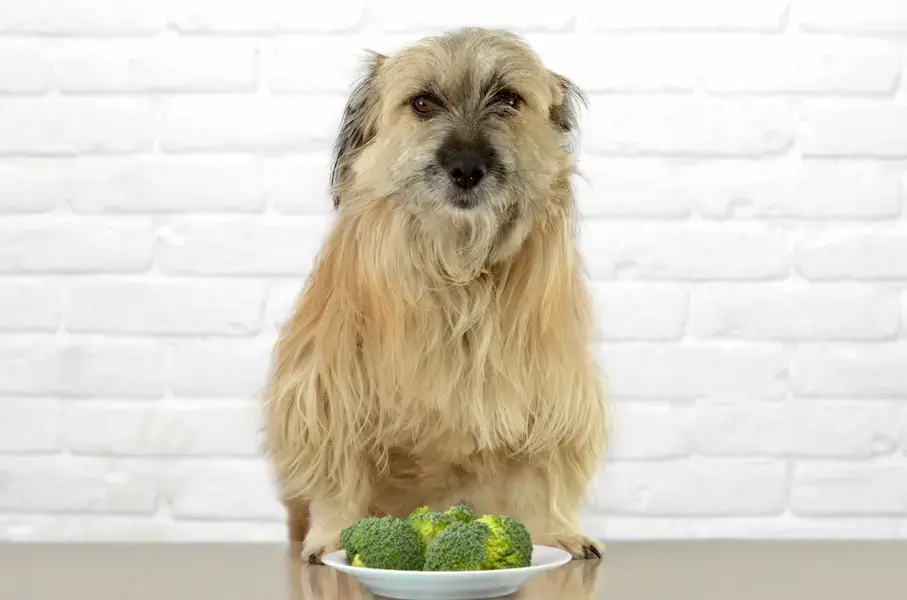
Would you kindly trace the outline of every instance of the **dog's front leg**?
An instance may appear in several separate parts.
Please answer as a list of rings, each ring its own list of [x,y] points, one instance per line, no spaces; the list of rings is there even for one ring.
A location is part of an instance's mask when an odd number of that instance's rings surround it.
[[[578,469],[567,460],[567,454],[543,460],[532,459],[512,472],[505,483],[490,483],[477,499],[477,511],[509,515],[525,524],[529,530],[534,544],[558,547],[568,551],[574,558],[581,559],[601,558],[603,550],[601,543],[582,534],[580,530],[580,516],[582,502],[590,485],[593,474],[587,469]]]
[[[371,486],[366,476],[345,481],[343,489],[337,493],[320,496],[310,502],[310,528],[305,540],[301,557],[313,564],[320,564],[322,555],[338,550],[340,534],[342,530],[367,516],[371,502]]]

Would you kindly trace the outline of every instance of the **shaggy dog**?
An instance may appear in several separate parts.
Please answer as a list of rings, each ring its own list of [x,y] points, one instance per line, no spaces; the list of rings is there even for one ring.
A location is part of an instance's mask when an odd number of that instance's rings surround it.
[[[590,350],[592,312],[575,241],[575,210],[571,184],[575,161],[567,143],[575,132],[581,93],[565,78],[548,70],[521,39],[507,32],[468,28],[420,41],[391,56],[373,54],[346,107],[335,149],[332,188],[336,216],[317,262],[276,345],[265,405],[267,451],[278,477],[289,516],[290,535],[311,563],[337,548],[340,530],[366,515],[406,515],[415,507],[468,503],[479,513],[507,514],[527,524],[534,543],[562,547],[578,558],[600,557],[600,546],[579,531],[579,513],[605,443],[604,394]]]

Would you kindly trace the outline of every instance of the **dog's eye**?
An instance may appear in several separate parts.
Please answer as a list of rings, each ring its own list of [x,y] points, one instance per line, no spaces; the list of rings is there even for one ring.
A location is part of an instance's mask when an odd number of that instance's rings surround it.
[[[518,108],[522,100],[520,96],[514,92],[509,90],[505,90],[495,95],[494,100],[495,103],[507,105],[512,108]]]
[[[411,101],[411,106],[415,112],[421,115],[426,115],[432,112],[434,104],[429,96],[425,95],[421,95],[414,97]]]

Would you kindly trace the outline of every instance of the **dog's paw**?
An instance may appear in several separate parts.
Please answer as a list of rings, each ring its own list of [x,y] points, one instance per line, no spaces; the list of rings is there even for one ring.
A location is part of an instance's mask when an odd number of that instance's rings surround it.
[[[551,541],[551,545],[565,550],[571,554],[574,559],[598,559],[602,558],[604,551],[601,543],[580,534],[574,534],[572,535],[563,535],[557,536]]]
[[[325,555],[340,549],[339,538],[339,534],[335,535],[310,535],[307,538],[302,551],[301,555],[303,559],[310,564],[318,565],[322,564],[321,558]]]

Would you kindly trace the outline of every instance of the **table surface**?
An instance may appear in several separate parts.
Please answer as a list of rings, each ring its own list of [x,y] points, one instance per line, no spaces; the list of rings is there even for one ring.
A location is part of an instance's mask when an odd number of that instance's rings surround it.
[[[575,561],[557,570],[537,576],[512,598],[516,600],[789,600],[886,599],[903,598],[907,584],[907,542],[642,542],[608,544],[602,561]],[[327,567],[305,565],[288,546],[280,544],[0,544],[0,598],[14,600],[369,600],[374,598],[348,577]]]

